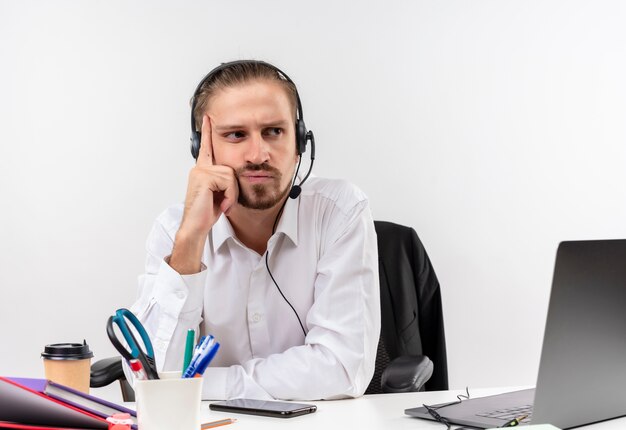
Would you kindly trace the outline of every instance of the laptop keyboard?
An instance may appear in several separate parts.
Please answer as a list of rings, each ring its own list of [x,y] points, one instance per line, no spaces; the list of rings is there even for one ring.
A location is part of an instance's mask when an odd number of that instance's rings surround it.
[[[531,419],[532,415],[532,405],[526,405],[522,406],[490,411],[476,414],[478,416],[492,418],[496,419],[500,419],[506,422],[522,416],[527,415],[528,416],[520,421],[522,423],[529,423]]]

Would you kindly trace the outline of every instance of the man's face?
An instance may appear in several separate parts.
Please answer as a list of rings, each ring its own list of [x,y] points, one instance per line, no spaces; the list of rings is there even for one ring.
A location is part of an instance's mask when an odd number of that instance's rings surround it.
[[[214,163],[232,167],[235,171],[239,187],[239,203],[246,208],[255,209],[267,209],[275,206],[289,191],[297,159],[295,146],[294,113],[285,89],[279,83],[265,80],[257,80],[239,86],[229,87],[216,93],[209,102],[208,114],[211,120]]]

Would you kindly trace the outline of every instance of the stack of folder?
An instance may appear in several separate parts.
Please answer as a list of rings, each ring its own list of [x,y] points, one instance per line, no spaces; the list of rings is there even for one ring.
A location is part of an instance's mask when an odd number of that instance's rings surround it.
[[[71,430],[106,430],[110,427],[106,418],[117,413],[125,413],[129,414],[133,423],[132,428],[137,430],[136,412],[132,410],[45,379],[5,377],[0,377],[0,429],[15,429],[48,430],[56,429]]]

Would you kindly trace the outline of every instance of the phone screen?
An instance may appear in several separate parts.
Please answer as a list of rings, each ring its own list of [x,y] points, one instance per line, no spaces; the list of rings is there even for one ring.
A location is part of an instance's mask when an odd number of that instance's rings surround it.
[[[213,403],[208,406],[212,410],[221,411],[277,417],[287,418],[315,412],[317,408],[315,405],[307,404],[284,402],[247,399],[232,399],[226,401]]]

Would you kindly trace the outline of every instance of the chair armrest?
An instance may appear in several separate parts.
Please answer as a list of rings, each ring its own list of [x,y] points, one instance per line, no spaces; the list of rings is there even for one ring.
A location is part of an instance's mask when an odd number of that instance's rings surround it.
[[[125,376],[123,372],[121,357],[112,357],[103,359],[96,362],[91,366],[90,379],[90,387],[96,388],[103,387],[119,379],[125,379]]]
[[[411,392],[422,391],[424,385],[430,378],[433,372],[433,363],[427,356],[421,355],[416,356],[400,356],[390,362],[383,372],[381,379],[382,390],[386,393]]]
[[[122,358],[118,356],[119,357],[112,357],[100,360],[96,362],[91,366],[90,383],[90,387],[94,388],[98,388],[106,386],[115,381],[119,381],[122,397],[124,402],[135,402],[135,394],[133,389],[127,380],[123,371]]]

